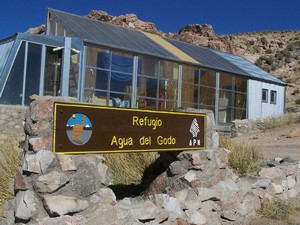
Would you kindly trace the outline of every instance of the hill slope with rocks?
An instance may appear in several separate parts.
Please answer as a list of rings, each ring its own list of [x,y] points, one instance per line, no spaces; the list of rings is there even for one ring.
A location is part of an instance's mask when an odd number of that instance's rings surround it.
[[[155,23],[142,21],[134,14],[129,14],[117,16],[113,16],[101,10],[92,10],[86,17],[104,22],[111,23],[119,26],[142,30],[160,35],[166,37],[197,45],[215,49],[241,56],[284,81],[288,84],[286,100],[288,110],[294,111],[300,104],[300,30],[288,31],[273,31],[253,32],[233,34],[223,35],[219,35],[214,32],[212,25],[208,24],[191,24],[179,29],[178,33],[165,33],[156,29]],[[38,33],[40,34],[44,32],[45,26],[28,29],[28,33]]]

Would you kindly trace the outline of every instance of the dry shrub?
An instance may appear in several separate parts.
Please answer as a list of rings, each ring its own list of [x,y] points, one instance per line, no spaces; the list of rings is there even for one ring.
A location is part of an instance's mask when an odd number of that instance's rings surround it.
[[[0,146],[0,217],[3,213],[3,209],[5,202],[13,197],[10,191],[9,190],[9,185],[13,178],[20,164],[20,161],[19,156],[20,150],[18,146],[18,142],[13,138],[9,138],[5,143],[1,143]]]
[[[263,131],[277,127],[286,125],[295,124],[299,124],[300,122],[300,113],[289,113],[291,114],[286,114],[279,116],[274,116],[261,119],[257,120],[256,125],[259,130]]]
[[[240,143],[232,141],[229,137],[221,136],[220,137],[220,147],[224,148],[230,151],[229,156],[228,163],[229,165],[234,171],[238,176],[243,177],[252,174],[252,173],[257,171],[262,161],[263,157],[263,155],[261,151],[251,146],[244,143]]]
[[[267,218],[274,219],[278,220],[287,218],[290,215],[296,212],[298,210],[292,206],[292,205],[278,198],[275,199],[275,200],[267,202],[263,204],[260,213],[261,215]]]
[[[157,159],[159,155],[155,152],[147,152],[143,153],[118,153],[106,154],[104,155],[106,163],[112,174],[113,178],[113,185],[123,185],[140,184],[142,180],[144,172],[148,169],[151,164]]]

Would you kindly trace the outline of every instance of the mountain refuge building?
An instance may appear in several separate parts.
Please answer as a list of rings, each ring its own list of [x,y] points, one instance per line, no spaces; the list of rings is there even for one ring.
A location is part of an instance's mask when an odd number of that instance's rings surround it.
[[[0,40],[0,104],[28,106],[31,94],[58,96],[69,96],[76,97],[79,101],[87,103],[113,107],[136,108],[146,110],[160,110],[169,111],[181,107],[185,108],[210,109],[215,113],[215,120],[218,126],[227,126],[236,119],[256,118],[283,114],[285,106],[285,91],[286,83],[256,66],[242,57],[170,39],[146,32],[118,26],[76,15],[48,8],[47,15],[46,34],[42,35],[21,33]]]

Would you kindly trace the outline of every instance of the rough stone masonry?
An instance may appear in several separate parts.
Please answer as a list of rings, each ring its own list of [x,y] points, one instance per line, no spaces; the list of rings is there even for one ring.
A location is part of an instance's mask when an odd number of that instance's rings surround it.
[[[256,216],[263,202],[277,197],[284,199],[292,198],[300,194],[300,164],[296,162],[283,162],[278,166],[262,168],[256,176],[249,176],[242,179],[236,176],[228,166],[228,151],[217,147],[218,135],[213,129],[214,124],[212,112],[207,112],[207,149],[198,151],[184,151],[179,153],[166,170],[162,173],[151,183],[143,196],[118,200],[110,187],[112,180],[109,170],[105,163],[105,158],[99,154],[71,155],[53,154],[52,149],[53,109],[53,101],[73,102],[77,100],[70,98],[42,97],[32,96],[32,101],[25,115],[25,123],[24,128],[26,136],[22,157],[22,164],[14,179],[14,199],[8,202],[5,210],[4,217],[0,219],[0,223],[4,225],[16,224],[45,225],[55,224],[88,225],[102,224],[113,225],[132,224],[136,225],[149,224],[177,225],[190,224],[242,224],[251,217]]]

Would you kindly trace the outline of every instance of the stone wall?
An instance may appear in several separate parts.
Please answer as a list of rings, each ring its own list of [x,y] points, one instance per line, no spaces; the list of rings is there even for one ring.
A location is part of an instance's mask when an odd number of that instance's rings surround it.
[[[13,191],[15,198],[8,202],[5,212],[4,217],[0,219],[0,224],[6,225],[17,224],[43,225],[54,224],[86,225],[115,224],[134,224],[138,225],[149,224],[155,225],[202,224],[242,224],[241,222],[256,215],[263,202],[278,197],[284,199],[295,197],[300,191],[300,165],[295,162],[283,162],[277,167],[263,167],[256,176],[250,176],[242,179],[237,177],[228,166],[228,152],[213,145],[216,135],[214,130],[209,131],[211,142],[206,150],[178,152],[165,170],[156,177],[149,185],[143,196],[135,198],[128,197],[118,200],[111,186],[112,180],[109,170],[105,163],[105,156],[98,154],[72,155],[56,154],[52,153],[53,101],[76,101],[72,99],[52,98],[44,98],[33,96],[33,100],[25,116],[25,127],[26,137],[21,167],[14,179]],[[129,191],[124,187],[124,192]],[[213,125],[213,120],[209,124]]]
[[[240,120],[236,120],[232,121],[231,126],[231,136],[234,137],[239,136],[245,133],[253,132],[254,133],[258,131],[262,131],[271,128],[282,125],[297,123],[300,121],[300,112],[296,112],[294,113],[289,113],[277,116],[273,116],[264,118],[250,119]]]
[[[0,143],[2,143],[8,140],[8,138],[14,138],[18,141],[24,141],[25,137],[23,126],[24,120],[24,115],[27,108],[28,107],[16,106],[4,105],[0,105],[0,124],[1,128],[0,135]]]

